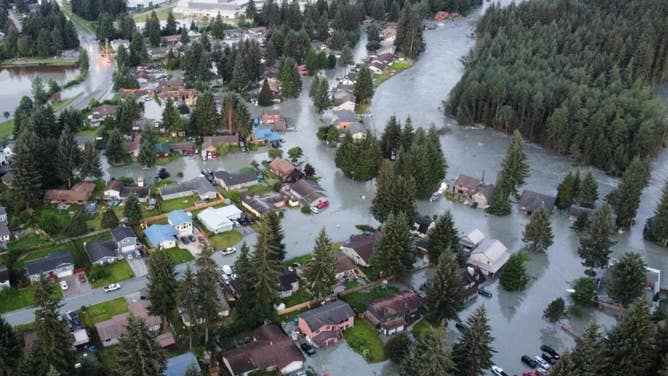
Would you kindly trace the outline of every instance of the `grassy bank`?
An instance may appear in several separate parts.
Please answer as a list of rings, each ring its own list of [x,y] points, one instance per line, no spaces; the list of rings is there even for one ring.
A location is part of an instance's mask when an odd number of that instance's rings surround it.
[[[78,59],[67,58],[51,57],[48,58],[21,58],[9,59],[5,60],[0,63],[0,68],[17,68],[40,67],[77,67]]]
[[[136,23],[145,22],[146,18],[151,14],[151,12],[155,11],[158,18],[162,21],[167,19],[169,11],[173,9],[176,5],[169,5],[169,6],[153,9],[138,13],[133,14],[133,19]],[[174,13],[175,19],[183,18],[183,15],[179,13]]]
[[[368,362],[373,363],[382,361],[386,359],[385,349],[383,344],[379,337],[377,332],[373,326],[367,321],[363,319],[357,319],[354,326],[343,333],[343,335],[349,346],[362,355]]]
[[[377,87],[381,85],[385,81],[397,74],[413,66],[414,62],[406,58],[405,61],[396,61],[391,64],[384,72],[374,77],[374,86]]]

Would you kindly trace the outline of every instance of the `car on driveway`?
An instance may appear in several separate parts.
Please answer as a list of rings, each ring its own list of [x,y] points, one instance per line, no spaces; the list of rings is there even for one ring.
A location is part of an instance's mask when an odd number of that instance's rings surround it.
[[[104,287],[103,289],[106,293],[115,291],[120,289],[121,288],[120,284],[117,283],[113,283],[109,285]]]
[[[69,287],[66,281],[62,280],[59,283],[60,286],[63,291],[68,290]]]
[[[238,250],[234,247],[229,247],[222,251],[221,250],[221,254],[224,256],[233,254]]]
[[[86,283],[86,278],[84,274],[82,273],[80,274],[79,275],[79,280],[81,284]]]
[[[482,296],[488,298],[492,298],[493,294],[489,291],[486,289],[482,287],[481,286],[478,290],[478,293]]]
[[[315,348],[311,345],[305,342],[300,345],[300,346],[302,350],[306,354],[310,356],[314,355],[316,352]]]
[[[232,268],[228,265],[223,265],[221,268],[224,274],[229,276],[233,274],[233,272]]]

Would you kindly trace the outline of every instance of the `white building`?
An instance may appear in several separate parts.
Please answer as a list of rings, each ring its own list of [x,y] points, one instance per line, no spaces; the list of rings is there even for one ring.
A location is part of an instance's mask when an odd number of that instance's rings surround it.
[[[199,213],[197,217],[208,230],[214,233],[220,233],[232,230],[234,228],[233,221],[237,220],[241,217],[242,211],[232,204],[221,208],[208,208]]]
[[[507,247],[498,240],[492,239],[483,239],[480,243],[472,252],[468,260],[468,264],[478,267],[485,275],[491,275],[495,274],[503,267],[510,257],[510,253],[507,251]]]
[[[155,7],[160,6],[167,4],[167,0],[127,0],[127,11],[141,11],[142,9]]]

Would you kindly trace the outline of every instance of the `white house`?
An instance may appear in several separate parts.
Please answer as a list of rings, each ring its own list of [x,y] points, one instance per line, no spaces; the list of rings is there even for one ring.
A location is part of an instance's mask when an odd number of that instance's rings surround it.
[[[242,211],[233,205],[229,205],[218,208],[208,208],[199,213],[197,217],[208,230],[214,233],[219,233],[229,231],[233,229],[233,222],[231,221],[237,220],[241,217]]]
[[[174,210],[168,214],[168,220],[170,224],[175,227],[176,232],[177,237],[188,236],[193,235],[193,226],[192,219],[185,211],[181,210]]]
[[[460,238],[459,243],[465,248],[469,250],[473,250],[483,241],[485,237],[483,233],[479,229],[475,229],[463,237]]]
[[[478,268],[486,275],[494,275],[503,267],[510,257],[510,253],[507,251],[507,247],[498,240],[492,239],[485,239],[472,251],[467,263]]]

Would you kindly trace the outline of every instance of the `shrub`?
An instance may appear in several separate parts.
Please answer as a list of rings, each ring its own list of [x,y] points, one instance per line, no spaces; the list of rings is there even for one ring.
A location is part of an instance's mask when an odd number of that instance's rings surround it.
[[[398,364],[402,362],[404,358],[408,355],[410,351],[411,341],[406,335],[402,333],[390,339],[385,345],[385,350],[387,355],[389,359]]]
[[[311,209],[309,205],[306,204],[301,207],[301,212],[304,214],[312,214]]]
[[[573,300],[576,304],[584,306],[591,305],[595,292],[595,287],[593,279],[586,277],[584,277],[579,279],[575,282],[574,291],[571,295]]]

